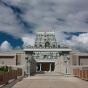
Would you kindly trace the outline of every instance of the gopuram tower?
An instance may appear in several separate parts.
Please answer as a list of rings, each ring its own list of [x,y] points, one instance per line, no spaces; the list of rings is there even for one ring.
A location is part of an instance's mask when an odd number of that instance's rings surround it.
[[[55,31],[51,30],[41,30],[36,32],[36,36],[34,46],[30,46],[30,45],[25,48],[24,50],[26,54],[27,55],[31,54],[34,59],[36,60],[37,64],[36,68],[38,72],[39,71],[54,71],[55,67],[55,63],[56,59],[58,59],[61,55],[65,56],[64,55],[66,56],[70,54],[68,53],[72,50],[70,49],[65,44],[64,46],[58,45],[55,37]]]

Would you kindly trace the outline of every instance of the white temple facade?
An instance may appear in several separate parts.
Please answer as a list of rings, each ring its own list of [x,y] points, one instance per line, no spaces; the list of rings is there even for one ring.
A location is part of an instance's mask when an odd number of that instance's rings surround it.
[[[34,46],[30,46],[30,45],[26,47],[23,51],[24,51],[26,55],[30,55],[36,60],[37,64],[36,68],[38,72],[39,71],[54,71],[55,69],[55,61],[61,56],[66,56],[64,57],[69,56],[69,54],[71,50],[70,48],[65,45],[64,46],[60,45],[58,45],[55,37],[55,31],[50,30],[46,31],[44,30],[40,30],[42,31],[37,31],[36,33],[36,37],[35,41]]]

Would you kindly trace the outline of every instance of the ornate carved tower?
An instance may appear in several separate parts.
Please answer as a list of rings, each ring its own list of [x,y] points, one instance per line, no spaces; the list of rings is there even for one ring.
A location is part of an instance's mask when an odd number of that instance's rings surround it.
[[[37,31],[36,34],[35,47],[38,48],[56,48],[57,46],[57,44],[55,36],[55,32],[53,31]]]
[[[42,29],[41,31],[37,31],[36,33],[36,37],[35,41],[34,46],[30,46],[30,45],[26,47],[28,49],[25,49],[27,55],[31,53],[32,53],[33,58],[36,60],[37,64],[37,71],[54,71],[55,66],[55,62],[57,58],[58,59],[60,56],[61,54],[63,56],[65,53],[66,55],[69,54],[69,50],[67,46],[65,46],[57,45],[57,42],[55,36],[55,31],[49,30],[48,31],[46,30],[43,31]]]
[[[55,36],[55,32],[53,31],[37,31],[36,33],[35,46],[33,47],[38,48],[42,48],[42,49],[46,48],[50,49],[51,48],[57,48],[58,47],[57,44]],[[47,52],[33,52],[35,53],[34,57],[36,60],[37,61],[44,60],[42,61],[48,60],[46,61],[50,60],[54,60],[58,58],[57,57],[59,56],[59,53],[57,52],[51,52],[53,51],[49,52],[45,51]]]

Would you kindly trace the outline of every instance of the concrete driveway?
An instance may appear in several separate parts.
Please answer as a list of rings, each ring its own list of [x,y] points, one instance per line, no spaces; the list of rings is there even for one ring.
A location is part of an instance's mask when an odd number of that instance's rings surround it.
[[[48,73],[50,72],[44,72],[46,73],[39,74],[39,73],[35,75],[35,74],[26,78],[25,78],[20,82],[19,82],[12,87],[13,88],[88,88],[88,81],[85,81],[78,78],[68,76],[64,76],[61,74],[56,73],[52,72]]]

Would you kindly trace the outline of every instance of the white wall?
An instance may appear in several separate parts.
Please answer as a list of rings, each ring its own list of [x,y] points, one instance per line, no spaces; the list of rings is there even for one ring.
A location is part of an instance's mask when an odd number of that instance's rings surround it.
[[[0,63],[1,65],[3,61],[4,63],[4,65],[16,65],[16,54],[1,54],[0,57]]]
[[[60,56],[55,62],[55,72],[62,73],[64,73],[64,67],[63,56]]]

